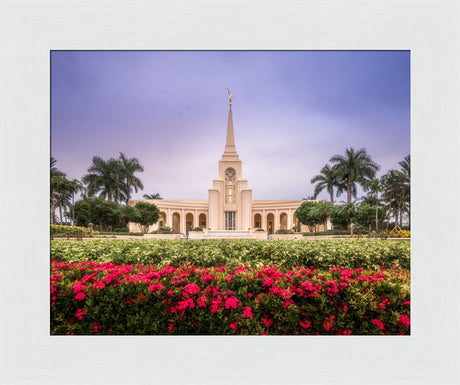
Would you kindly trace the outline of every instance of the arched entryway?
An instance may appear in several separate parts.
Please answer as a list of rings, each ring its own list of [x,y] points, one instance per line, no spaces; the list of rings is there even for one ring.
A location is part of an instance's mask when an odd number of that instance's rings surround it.
[[[160,214],[158,222],[158,227],[160,228],[164,228],[166,225],[166,213],[164,212],[160,212]]]
[[[300,231],[300,228],[298,227],[299,225],[298,221],[294,213],[293,212],[293,217],[292,219],[294,228],[295,226],[295,230],[296,232]]]
[[[253,227],[256,228],[261,228],[262,226],[262,218],[260,214],[255,214],[254,216],[254,220]]]
[[[271,213],[270,212],[267,216],[267,230],[269,234],[273,234],[274,232],[274,215]]]
[[[287,213],[281,213],[280,216],[280,229],[287,229]]]
[[[206,215],[202,213],[202,214],[199,215],[199,227],[204,228],[206,228],[207,225],[206,220]]]
[[[193,228],[193,214],[189,213],[187,213],[186,216],[186,236],[188,236],[188,232],[192,230]]]
[[[178,213],[173,213],[172,218],[172,228],[174,233],[180,233],[180,214]]]

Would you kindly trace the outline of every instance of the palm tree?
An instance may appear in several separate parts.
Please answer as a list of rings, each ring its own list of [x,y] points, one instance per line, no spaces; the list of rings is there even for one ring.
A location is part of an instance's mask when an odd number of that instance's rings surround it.
[[[124,154],[120,152],[120,160],[122,167],[123,178],[124,188],[124,193],[126,200],[126,204],[127,206],[131,195],[132,188],[137,193],[139,189],[143,189],[144,187],[140,179],[133,175],[137,172],[143,172],[144,170],[140,164],[137,158],[132,158],[128,159]]]
[[[407,208],[407,202],[404,184],[405,179],[404,174],[400,172],[395,170],[389,170],[386,174],[381,177],[382,193],[382,197],[387,206],[389,211],[390,216],[392,212],[395,219],[395,225],[402,225],[402,214]]]
[[[321,191],[326,190],[330,195],[330,201],[333,202],[334,188],[337,188],[337,195],[343,191],[346,188],[344,184],[339,183],[337,176],[336,170],[327,163],[321,170],[319,174],[313,177],[310,182],[311,184],[317,183],[314,190],[314,197],[317,197]]]
[[[369,196],[374,199],[375,199],[376,205],[376,231],[378,231],[378,216],[379,200],[378,195],[380,191],[381,187],[379,179],[373,179],[369,182],[368,186],[369,192]]]
[[[410,155],[407,155],[402,161],[398,163],[401,167],[401,169],[400,173],[404,176],[403,191],[406,201],[406,206],[408,215],[409,225],[410,228],[410,190],[411,174],[410,170],[411,166],[410,165],[411,159]]]
[[[58,205],[59,211],[60,222],[62,225],[63,219],[63,210],[70,205],[70,199],[71,195],[70,193],[71,183],[66,177],[62,176],[57,177],[53,178],[51,185],[53,189],[53,201]]]
[[[77,179],[72,179],[74,180],[69,181],[69,192],[71,193],[72,197],[72,225],[74,225],[75,218],[74,215],[74,208],[75,204],[74,197],[75,193],[79,192],[80,191],[84,191],[85,189],[82,183]]]
[[[83,182],[87,187],[88,196],[90,197],[94,195],[98,192],[100,192],[99,196],[106,197],[108,201],[114,200],[117,202],[125,198],[123,193],[125,189],[123,166],[119,160],[111,158],[107,161],[95,155],[92,160],[92,164],[88,169],[88,173],[81,178]]]
[[[55,208],[56,198],[55,200],[56,180],[54,180],[58,177],[65,177],[66,175],[65,173],[59,170],[55,166],[56,162],[57,162],[55,158],[51,156],[50,159],[50,200],[51,212],[50,219],[53,224],[56,222]]]
[[[347,203],[351,203],[352,196],[356,197],[357,191],[356,184],[360,184],[366,192],[369,181],[374,178],[376,173],[381,168],[374,162],[373,162],[370,156],[364,148],[357,151],[352,148],[347,148],[345,152],[345,156],[339,155],[335,155],[329,160],[336,165],[333,167],[339,181],[346,184],[347,192]]]
[[[144,194],[143,197],[145,199],[156,199],[160,200],[163,199],[160,195],[159,193],[155,193],[153,194]]]

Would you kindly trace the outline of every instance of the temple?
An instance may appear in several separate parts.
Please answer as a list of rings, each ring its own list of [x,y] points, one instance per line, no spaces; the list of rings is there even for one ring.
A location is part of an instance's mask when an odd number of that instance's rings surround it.
[[[232,95],[229,90],[229,106],[226,141],[224,151],[218,165],[218,177],[212,183],[212,187],[208,191],[208,200],[131,200],[129,204],[134,206],[139,201],[154,203],[160,211],[160,220],[148,229],[150,233],[168,225],[176,233],[181,233],[187,236],[197,228],[202,228],[202,234],[198,237],[211,237],[215,238],[236,236],[249,238],[254,234],[261,235],[261,233],[272,234],[281,229],[295,229],[299,231],[308,231],[308,227],[303,225],[299,227],[294,213],[304,200],[252,200],[252,191],[248,186],[248,181],[243,178],[243,168],[236,149],[232,110]],[[138,224],[130,223],[130,231],[138,231]]]

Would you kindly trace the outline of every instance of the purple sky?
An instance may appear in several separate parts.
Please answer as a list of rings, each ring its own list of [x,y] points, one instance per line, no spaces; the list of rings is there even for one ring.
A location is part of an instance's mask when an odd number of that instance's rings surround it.
[[[51,125],[51,150],[59,168],[70,178],[80,178],[86,173],[94,154],[103,158],[118,157],[120,151],[129,157],[137,157],[145,170],[138,175],[146,187],[132,197],[141,198],[144,193],[159,193],[164,199],[206,199],[213,179],[217,178],[218,163],[225,145],[228,110],[227,86],[233,93],[232,105],[236,147],[243,164],[243,175],[253,192],[253,199],[301,199],[314,194],[310,181],[334,154],[344,154],[346,147],[364,148],[381,167],[378,177],[391,168],[399,168],[398,162],[410,153],[410,51],[114,51],[53,51],[51,55],[52,104]],[[318,198],[327,200],[328,194],[324,192]],[[336,200],[346,200],[346,193]]]

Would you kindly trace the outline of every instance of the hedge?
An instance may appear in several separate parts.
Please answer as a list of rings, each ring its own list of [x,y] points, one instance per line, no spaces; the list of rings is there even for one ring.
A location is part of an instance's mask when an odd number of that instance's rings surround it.
[[[63,241],[51,243],[51,258],[68,262],[81,262],[85,261],[104,262],[113,262],[121,264],[142,264],[169,265],[177,267],[187,263],[203,267],[210,267],[226,265],[236,267],[245,264],[250,267],[260,267],[266,265],[275,265],[290,269],[297,267],[308,267],[313,265],[321,269],[327,269],[331,267],[342,267],[370,269],[376,270],[381,266],[400,266],[404,269],[410,270],[410,242],[383,242],[377,239],[323,240],[289,240],[267,241],[239,240],[167,240],[139,239],[119,240],[112,240],[95,240],[91,242],[81,242]]]
[[[90,233],[89,228],[83,227],[74,226],[58,225],[51,224],[50,227],[50,234],[52,235],[65,233],[70,231],[81,230],[84,236],[89,236]],[[99,234],[99,232],[94,230],[93,229],[93,234],[94,236]],[[69,236],[71,236],[75,235],[75,233],[73,234],[69,234]]]

